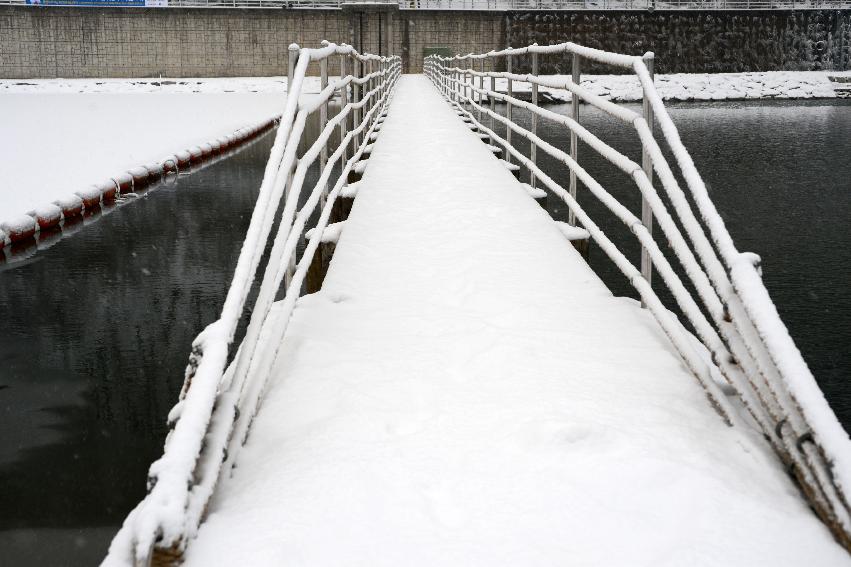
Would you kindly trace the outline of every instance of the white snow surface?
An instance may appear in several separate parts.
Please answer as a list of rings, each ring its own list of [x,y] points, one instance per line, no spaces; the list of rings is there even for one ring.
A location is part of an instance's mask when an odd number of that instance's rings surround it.
[[[774,71],[770,72],[724,73],[656,74],[655,85],[663,100],[678,101],[719,101],[728,100],[836,98],[836,90],[828,77],[844,73],[815,71]],[[638,78],[632,74],[618,75],[582,75],[580,84],[590,92],[606,99],[621,102],[640,101],[642,96]],[[540,86],[539,91],[554,100],[565,101],[570,100],[570,93],[564,90]],[[514,92],[531,91],[531,84],[515,82]],[[507,91],[507,79],[496,79],[497,91]],[[567,79],[570,75],[550,75],[546,78]]]
[[[220,565],[518,566],[849,565],[851,561],[810,510],[757,433],[725,426],[647,312],[632,301],[613,297],[547,215],[422,77],[403,77],[383,125],[321,292],[301,298],[283,343],[273,377],[233,476],[221,483],[207,519],[188,548],[186,567]]]
[[[75,79],[0,81],[0,222],[8,221],[135,167],[150,163],[281,114],[285,104],[286,78],[272,77],[247,79]],[[318,92],[318,79],[307,84],[306,92]]]

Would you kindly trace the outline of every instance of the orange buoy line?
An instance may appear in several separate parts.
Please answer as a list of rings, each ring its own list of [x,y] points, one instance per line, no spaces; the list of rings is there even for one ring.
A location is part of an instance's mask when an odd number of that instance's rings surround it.
[[[53,230],[75,221],[85,214],[100,210],[102,205],[114,202],[119,195],[141,191],[158,182],[168,175],[174,175],[198,166],[239,147],[271,129],[279,122],[279,116],[253,126],[241,128],[233,133],[173,154],[159,161],[132,168],[113,177],[56,200],[51,204],[41,206],[26,214],[0,223],[0,257],[4,247],[31,239],[39,232]]]

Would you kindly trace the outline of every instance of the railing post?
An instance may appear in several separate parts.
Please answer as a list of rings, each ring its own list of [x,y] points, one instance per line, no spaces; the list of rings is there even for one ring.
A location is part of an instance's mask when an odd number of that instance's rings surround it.
[[[494,131],[495,125],[495,121],[494,117],[496,98],[494,95],[496,88],[495,82],[496,78],[494,75],[496,66],[496,58],[491,58],[491,74],[489,78],[489,93],[488,95],[491,114],[490,119],[490,129]]]
[[[454,75],[455,79],[456,101],[459,105],[462,104],[462,89],[461,80],[460,63],[457,59],[453,59],[455,67]]]
[[[581,79],[581,58],[579,54],[574,53],[572,57],[572,82],[578,86]],[[570,152],[571,158],[576,162],[578,158],[578,138],[575,132],[571,130],[570,141]],[[571,118],[578,123],[579,120],[579,97],[576,93],[572,93]],[[569,189],[571,197],[576,199],[577,195],[577,177],[575,172],[571,169],[570,176],[570,182]],[[568,224],[575,226],[575,214],[571,208],[568,217]]]
[[[353,60],[353,76],[359,79],[362,78],[362,63],[356,56]],[[353,82],[353,103],[360,103],[362,96],[362,85]],[[355,108],[353,115],[353,130],[356,130],[360,126],[361,120],[361,108]],[[355,135],[353,138],[353,152],[357,152],[359,148],[359,135]]]
[[[534,52],[532,54],[532,75],[537,78],[539,70],[538,53]],[[534,106],[538,107],[538,86],[534,81],[531,86],[531,101]],[[534,111],[532,114],[532,120],[531,131],[533,135],[537,135],[538,115]],[[535,142],[531,142],[530,149],[530,159],[533,165],[536,165],[536,146]],[[534,188],[536,185],[536,175],[530,170],[530,185]]]
[[[643,277],[650,283],[652,283],[652,274],[653,268],[651,259],[647,250],[642,246],[641,263],[641,272]],[[653,217],[651,208],[646,199],[642,198],[641,221],[652,236],[653,228]],[[653,111],[648,96],[646,88],[643,92],[643,114],[652,134],[654,121]],[[644,145],[642,153],[642,167],[652,185],[653,179],[653,166],[648,148]],[[648,52],[642,58],[648,70],[651,80],[654,78],[654,53]]]
[[[289,45],[288,50],[288,86],[287,84],[288,97],[292,92],[292,87],[296,68],[300,53],[300,49],[298,45],[294,43]],[[296,266],[296,255],[292,254],[285,273],[284,284],[284,288],[287,289],[294,275]],[[285,202],[289,197],[294,171],[297,160],[295,160],[291,169],[287,173],[284,196]],[[298,107],[298,101],[296,101],[296,110]]]
[[[464,97],[468,102],[472,102],[472,92],[471,87],[472,75],[470,75],[468,71],[472,66],[472,59],[468,59],[464,62],[466,63],[466,67],[464,75],[464,82],[465,88],[464,93]],[[469,108],[472,110],[472,107]]]
[[[480,61],[479,70],[480,74],[478,78],[478,89],[479,87],[478,100],[479,107],[478,114],[478,120],[481,124],[483,116],[482,107],[484,103],[483,96],[484,82],[484,78],[483,74],[485,71],[485,58],[481,58]]]
[[[344,146],[342,150],[341,159],[340,163],[345,164],[347,160],[348,144],[344,144],[344,140],[348,132],[348,125],[349,117],[348,115],[340,122],[340,144]],[[341,55],[340,62],[340,73],[341,83],[345,80],[348,75],[348,55]],[[341,105],[340,112],[343,112],[348,104],[348,85],[343,85],[341,88]]]
[[[320,93],[328,86],[328,58],[326,57],[320,61]],[[327,100],[320,106],[320,118],[319,131],[322,132],[328,124],[328,104]],[[320,148],[319,165],[319,169],[321,173],[327,164],[328,156],[327,142]],[[327,182],[322,188],[320,198],[320,207],[324,207],[328,192]]]
[[[297,65],[300,49],[297,44],[294,43],[289,45],[288,50],[288,74],[287,93],[291,92],[295,69]]]
[[[513,81],[510,76],[513,72],[513,55],[506,55],[506,67],[508,75],[507,92],[509,98],[513,97]],[[508,123],[512,122],[512,104],[509,99],[506,103],[506,116]],[[512,132],[510,126],[506,125],[506,141],[508,146],[511,146]],[[507,151],[504,157],[507,162],[511,162],[511,153]]]
[[[372,91],[376,86],[376,77],[372,76],[375,71],[375,61],[372,57],[368,61],[368,72],[371,77],[369,80],[368,85],[369,85],[368,92]],[[376,98],[373,94],[368,100],[367,107],[367,111],[371,111],[376,102]],[[364,139],[363,142],[364,144],[368,143],[368,140]],[[366,131],[364,131],[364,136],[366,135]]]

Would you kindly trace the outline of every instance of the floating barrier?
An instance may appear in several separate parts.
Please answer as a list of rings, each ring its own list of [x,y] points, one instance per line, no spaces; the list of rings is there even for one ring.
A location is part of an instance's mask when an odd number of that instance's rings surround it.
[[[164,174],[173,174],[178,173],[178,162],[177,157],[173,156],[163,160],[162,165]]]
[[[116,183],[113,179],[109,179],[100,183],[96,186],[101,194],[101,201],[104,203],[109,203],[115,200],[118,188]]]
[[[3,223],[0,227],[6,235],[12,244],[23,241],[30,238],[35,234],[37,227],[36,221],[30,215],[21,215]]]
[[[177,161],[177,165],[179,169],[188,168],[190,164],[191,160],[191,155],[188,150],[184,150],[175,154]]]
[[[280,116],[251,127],[241,128],[234,132],[168,156],[160,161],[137,167],[88,187],[8,221],[0,223],[0,251],[17,244],[12,256],[19,257],[15,249],[21,249],[22,243],[38,234],[39,249],[58,240],[79,230],[85,224],[92,222],[103,213],[111,211],[115,206],[110,206],[119,195],[135,196],[134,192],[140,191],[164,179],[174,181],[173,175],[218,157],[277,125]],[[34,251],[36,243],[34,239],[31,243]]]
[[[138,191],[147,187],[149,183],[149,173],[147,168],[139,166],[128,171],[132,178],[133,184],[133,191]]]
[[[49,204],[40,207],[28,215],[35,218],[39,231],[43,231],[58,226],[62,219],[62,210],[56,205]]]
[[[101,198],[101,192],[99,188],[93,185],[88,188],[75,192],[75,195],[79,197],[82,201],[85,209],[90,209],[99,206]]]
[[[193,165],[200,163],[203,159],[203,151],[201,147],[196,146],[189,149],[190,157],[190,163]]]
[[[133,180],[132,176],[128,173],[123,173],[111,179],[116,185],[120,194],[123,194],[131,192],[133,188]]]
[[[81,215],[84,204],[81,198],[76,195],[72,195],[58,199],[53,203],[62,210],[63,218],[64,219],[72,218]]]
[[[161,163],[154,162],[144,166],[148,171],[148,178],[149,184],[153,184],[159,181],[163,177],[164,173],[164,168]]]

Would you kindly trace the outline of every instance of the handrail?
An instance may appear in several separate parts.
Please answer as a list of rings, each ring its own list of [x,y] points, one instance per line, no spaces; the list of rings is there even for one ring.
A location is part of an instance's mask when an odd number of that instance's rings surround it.
[[[786,10],[830,10],[851,8],[851,1],[847,0],[391,0],[391,4],[398,4],[400,10],[517,11],[605,11],[609,10],[628,11],[665,11]],[[343,5],[353,3],[349,0],[0,0],[0,5],[13,5],[38,7],[53,6],[146,8],[239,9],[341,9]]]
[[[810,504],[841,544],[851,551],[851,442],[828,405],[779,316],[761,280],[760,257],[737,250],[653,83],[653,53],[632,56],[592,49],[569,42],[555,45],[525,47],[447,57],[432,54],[424,59],[424,71],[459,114],[504,151],[508,162],[514,160],[528,172],[530,186],[542,185],[564,201],[570,212],[569,223],[581,226],[627,278],[702,387],[714,408],[729,425],[747,426],[728,401],[728,395],[736,395],[779,457],[794,475]],[[638,78],[644,94],[642,114],[601,98],[580,87],[580,67],[585,60],[632,71]],[[633,181],[643,200],[640,217],[624,206],[580,165],[578,154],[579,139]],[[633,128],[642,146],[642,164],[635,163],[579,123],[579,101],[595,107]],[[588,214],[577,195],[581,193],[599,201],[628,228],[642,247],[641,268],[636,267]],[[571,93],[573,102],[569,118],[538,106],[538,86],[563,89]],[[570,78],[539,76],[539,56],[571,54],[574,68]],[[571,135],[570,152],[554,147],[538,134],[538,120],[545,120],[567,128]],[[537,164],[537,150],[545,153],[570,170],[569,189]],[[682,321],[664,306],[651,285],[654,268],[682,312]],[[531,127],[523,127],[511,118],[515,107],[531,112]],[[514,96],[514,83],[530,84],[532,101],[523,101]],[[531,59],[532,73],[513,73],[515,57]],[[667,253],[652,237],[654,221],[662,231],[671,251]],[[518,136],[530,142],[528,155],[517,149],[511,141]],[[671,205],[666,207],[652,180],[655,174]],[[674,157],[673,168],[664,155],[659,143],[666,145]],[[507,92],[497,91],[496,79],[507,81]],[[496,111],[495,102],[505,103],[505,114]],[[678,263],[686,279],[685,283],[672,264]],[[684,179],[688,198],[674,170]],[[662,135],[657,139],[653,130],[657,124]]]
[[[252,216],[220,318],[208,326],[195,339],[179,401],[168,416],[172,428],[166,442],[163,456],[150,467],[147,497],[130,513],[115,538],[103,566],[147,566],[152,560],[178,562],[189,539],[194,536],[218,481],[229,473],[245,438],[276,356],[260,356],[257,347],[263,333],[275,332],[279,344],[300,293],[305,274],[312,261],[335,201],[349,173],[360,160],[381,114],[385,111],[401,71],[401,58],[358,53],[353,47],[325,42],[323,48],[305,49],[290,45],[290,72],[286,102]],[[279,223],[244,338],[234,354],[230,349],[276,217]],[[299,99],[310,63],[320,64],[323,89],[306,102]],[[300,159],[297,155],[309,116],[319,113],[321,132]],[[321,175],[301,209],[295,213],[308,168],[319,159]],[[317,204],[321,215],[302,257],[296,261],[296,247]],[[341,78],[328,84],[328,60],[335,55],[340,57]],[[272,321],[272,305],[283,281],[285,295],[281,310]],[[328,120],[329,102],[338,95],[341,101],[338,113]],[[340,131],[340,141],[329,157],[328,144],[335,129]],[[328,191],[328,181],[339,163],[339,173],[332,190]]]

